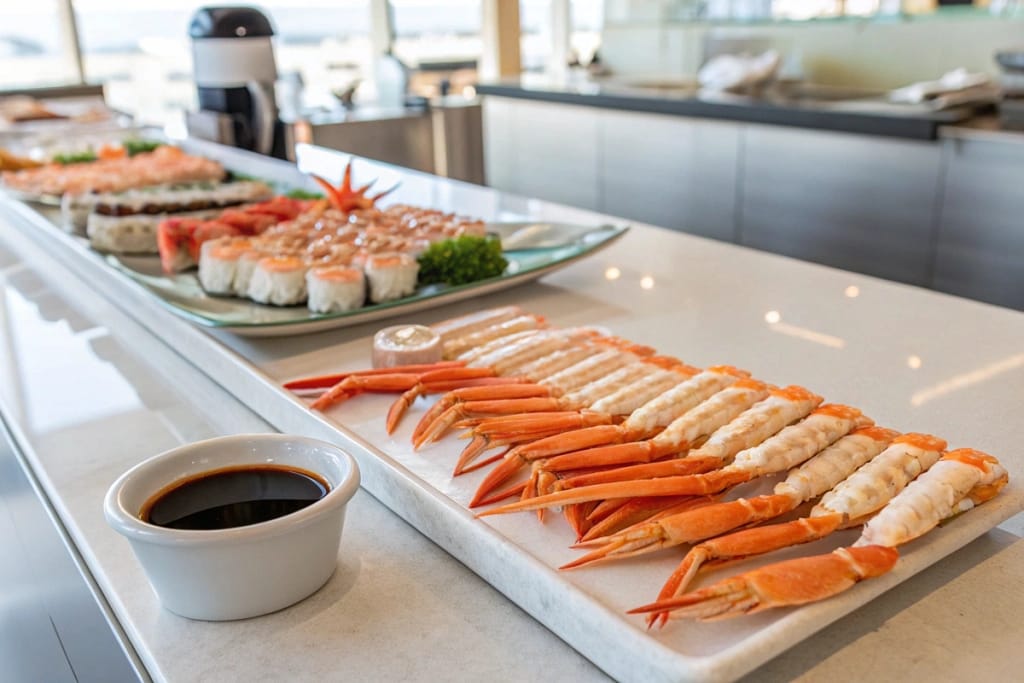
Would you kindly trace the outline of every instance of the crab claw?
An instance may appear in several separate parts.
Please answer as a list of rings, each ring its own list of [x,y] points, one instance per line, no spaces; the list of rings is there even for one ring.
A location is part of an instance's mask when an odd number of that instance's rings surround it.
[[[848,589],[860,581],[885,574],[894,567],[899,557],[898,550],[883,546],[865,546],[838,549],[828,554],[794,559],[765,566],[724,580],[709,587],[674,598],[659,601],[633,609],[629,613],[668,613],[675,618],[708,619],[754,613],[776,607],[806,604],[831,597]]]

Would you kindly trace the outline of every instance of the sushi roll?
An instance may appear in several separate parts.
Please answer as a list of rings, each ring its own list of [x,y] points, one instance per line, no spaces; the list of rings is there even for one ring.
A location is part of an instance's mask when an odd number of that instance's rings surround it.
[[[235,265],[233,284],[232,288],[235,296],[242,297],[248,297],[251,280],[259,260],[270,255],[263,249],[255,246],[240,255]]]
[[[164,215],[135,214],[123,215],[109,215],[95,212],[88,215],[86,231],[91,247],[100,251],[131,254],[158,254],[158,226],[168,216]],[[211,218],[218,213],[214,210],[177,214],[183,218],[193,218],[201,220]]]
[[[306,275],[308,298],[307,305],[310,310],[317,313],[343,312],[353,310],[363,306],[366,296],[365,276],[362,270],[348,266],[336,265],[330,265],[311,268]]]
[[[369,282],[370,292],[370,299],[374,304],[404,297],[413,293],[416,288],[419,265],[415,258],[403,253],[372,255],[366,259],[365,271]]]
[[[269,256],[261,259],[257,262],[249,284],[248,297],[260,303],[284,306],[302,303],[307,299],[306,278],[307,267],[302,259],[292,256]]]
[[[222,238],[203,243],[200,253],[198,276],[200,284],[207,293],[219,295],[231,295],[235,293],[235,278],[238,264],[243,255],[251,250],[251,239],[242,239]]]

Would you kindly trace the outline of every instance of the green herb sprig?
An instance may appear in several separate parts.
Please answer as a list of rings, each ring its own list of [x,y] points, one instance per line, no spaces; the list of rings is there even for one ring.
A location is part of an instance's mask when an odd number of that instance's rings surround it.
[[[287,192],[285,196],[292,199],[303,200],[314,200],[323,199],[324,195],[321,193],[307,190],[300,188],[295,188]]]
[[[420,256],[418,260],[420,265],[419,280],[421,284],[445,283],[451,285],[459,285],[502,275],[509,263],[503,256],[500,241],[492,238],[465,235],[455,238],[436,242],[428,247]]]
[[[152,152],[164,143],[155,140],[137,139],[125,139],[122,144],[128,156],[134,156],[141,153]]]
[[[79,152],[58,154],[53,156],[53,162],[63,165],[92,162],[96,161],[98,157],[93,150],[88,150]]]

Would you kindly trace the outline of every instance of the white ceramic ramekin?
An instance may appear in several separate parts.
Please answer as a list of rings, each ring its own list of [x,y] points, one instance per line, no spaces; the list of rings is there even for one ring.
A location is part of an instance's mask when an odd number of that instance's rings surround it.
[[[176,448],[142,462],[121,476],[108,491],[104,504],[105,519],[117,531],[127,537],[164,607],[179,615],[200,620],[231,620],[256,616],[282,609],[312,594],[326,582],[335,570],[346,505],[359,486],[359,471],[352,457],[333,445],[308,438],[276,434],[256,434],[216,438]],[[142,522],[138,513],[149,498],[173,482],[222,467],[267,463],[293,465],[320,474],[331,487],[325,497],[298,511],[266,522],[221,530],[176,530]]]

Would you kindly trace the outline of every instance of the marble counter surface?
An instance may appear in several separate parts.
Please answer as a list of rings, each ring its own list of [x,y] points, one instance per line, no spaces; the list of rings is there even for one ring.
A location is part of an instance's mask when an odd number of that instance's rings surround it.
[[[278,678],[392,680],[512,680],[601,678],[603,674],[466,569],[363,493],[356,497],[334,579],[311,600],[269,617],[232,624],[198,624],[161,611],[126,543],[104,525],[99,501],[110,482],[129,465],[175,444],[224,433],[269,430],[268,424],[228,394],[245,395],[217,370],[217,359],[191,356],[192,344],[208,344],[210,336],[168,316],[138,292],[127,292],[112,305],[19,228],[2,225],[6,374],[14,380],[0,388],[5,412],[20,428],[34,470],[66,523],[135,649],[154,678],[172,680]],[[883,425],[941,433],[957,446],[969,444],[999,454],[1016,480],[1024,475],[1024,456],[1017,449],[1016,418],[1024,388],[1024,314],[642,226],[608,251],[533,285],[416,318],[426,321],[487,305],[516,301],[562,325],[598,324],[699,365],[731,361],[770,381],[806,383],[833,400],[857,404]],[[863,680],[866,665],[878,679],[905,676],[906,661],[924,662],[935,680],[1005,674],[1024,666],[1024,656],[1011,640],[1024,599],[1011,587],[1024,578],[1020,515],[754,672],[755,679]],[[274,379],[362,364],[370,326],[294,338],[255,341],[215,334],[219,354],[245,359]],[[361,172],[404,179],[396,201],[415,201],[491,218],[536,217],[594,223],[600,216],[369,164]],[[309,164],[337,161],[314,150]],[[957,637],[968,629],[985,647]]]
[[[19,432],[20,444],[150,677],[173,682],[284,680],[412,681],[553,680],[592,681],[607,680],[600,671],[433,543],[361,490],[350,503],[335,575],[319,592],[299,605],[265,617],[227,624],[185,620],[161,608],[127,542],[104,523],[102,501],[108,486],[131,465],[177,445],[224,434],[272,431],[270,426],[84,283],[18,237],[0,219],[0,355],[4,360],[0,397],[3,414]]]

